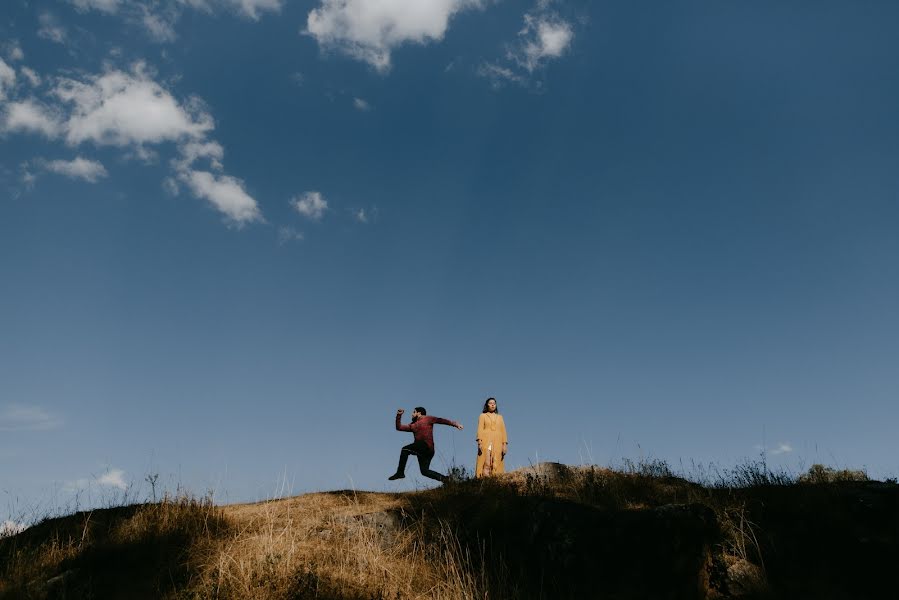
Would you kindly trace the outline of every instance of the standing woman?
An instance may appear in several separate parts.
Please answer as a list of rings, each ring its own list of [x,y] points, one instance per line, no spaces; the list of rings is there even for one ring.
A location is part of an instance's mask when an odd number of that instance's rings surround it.
[[[496,399],[491,397],[485,401],[482,413],[479,417],[478,430],[476,439],[478,451],[475,474],[479,478],[505,472],[504,459],[507,452],[508,442],[503,418],[498,412]]]

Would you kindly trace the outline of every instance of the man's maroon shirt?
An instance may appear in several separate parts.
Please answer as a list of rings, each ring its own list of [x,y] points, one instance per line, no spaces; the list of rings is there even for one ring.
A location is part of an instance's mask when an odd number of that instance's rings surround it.
[[[452,426],[457,426],[456,422],[441,418],[432,416],[422,416],[409,425],[405,425],[401,424],[401,415],[396,415],[396,429],[399,431],[408,431],[414,433],[414,442],[424,442],[432,452],[434,451],[433,428],[434,424],[442,424]]]

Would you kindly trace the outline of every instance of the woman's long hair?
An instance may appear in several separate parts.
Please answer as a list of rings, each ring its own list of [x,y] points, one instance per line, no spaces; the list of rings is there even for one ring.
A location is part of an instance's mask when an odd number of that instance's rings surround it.
[[[485,402],[483,408],[482,413],[489,413],[488,404],[492,399],[496,404],[496,408],[495,413],[499,415],[498,407],[498,403],[496,403],[496,399],[492,397],[489,397]]]

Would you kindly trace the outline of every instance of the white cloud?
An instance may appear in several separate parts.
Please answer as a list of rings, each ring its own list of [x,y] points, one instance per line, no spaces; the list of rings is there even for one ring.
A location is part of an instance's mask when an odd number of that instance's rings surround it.
[[[242,181],[222,174],[224,150],[219,143],[207,137],[214,127],[214,121],[198,98],[181,101],[151,77],[145,63],[137,63],[129,72],[111,69],[99,74],[86,76],[79,79],[57,78],[49,94],[58,104],[51,108],[32,99],[7,104],[0,116],[0,132],[28,131],[41,133],[50,138],[62,136],[73,148],[85,143],[125,147],[124,157],[151,162],[156,160],[157,152],[152,146],[164,143],[176,143],[180,155],[170,162],[175,172],[170,181],[178,180],[197,197],[208,201],[236,226],[263,220],[257,202],[246,191]],[[107,175],[101,163],[78,158],[71,162],[59,161],[42,164],[50,171],[94,181]],[[204,160],[215,174],[193,167],[198,160]],[[178,185],[164,184],[172,191]]]
[[[365,112],[371,110],[370,104],[365,100],[357,97],[353,99],[353,104],[356,109]]]
[[[574,37],[574,30],[570,23],[551,10],[552,0],[538,0],[535,9],[523,15],[524,27],[519,31],[517,43],[507,49],[504,64],[500,62],[485,62],[478,68],[478,74],[490,80],[493,87],[498,88],[507,83],[515,83],[521,85],[529,85],[532,74],[552,60],[562,57],[570,47]],[[543,83],[538,81],[538,87]]]
[[[279,245],[282,245],[292,241],[302,241],[304,238],[304,234],[291,227],[285,227],[283,226],[278,229],[278,241]]]
[[[550,14],[525,14],[525,27],[519,32],[522,42],[518,50],[511,52],[511,57],[530,73],[550,59],[561,57],[570,45],[574,35],[571,25],[556,15]]]
[[[368,223],[369,218],[364,208],[360,208],[360,209],[353,211],[353,218],[361,223]]]
[[[440,41],[444,36],[451,18],[460,11],[482,5],[480,0],[321,0],[321,6],[308,13],[306,29],[302,32],[313,37],[323,49],[336,49],[354,58],[367,62],[382,73],[390,69],[392,49],[406,43],[426,44],[431,41]]]
[[[15,85],[16,75],[15,70],[11,67],[2,59],[0,59],[0,100],[3,100],[6,96],[7,90],[12,89]]]
[[[0,128],[5,132],[31,132],[40,133],[49,138],[53,138],[59,135],[61,131],[61,125],[58,117],[52,110],[32,99],[19,102],[12,102],[8,104],[0,122]]]
[[[19,61],[24,59],[24,53],[16,40],[12,40],[7,46],[8,49],[7,53],[8,57],[11,61]]]
[[[79,178],[92,183],[108,176],[108,174],[102,163],[79,157],[70,161],[56,160],[43,163],[46,170],[72,178]]]
[[[105,473],[99,476],[92,475],[90,478],[82,478],[72,481],[67,482],[63,487],[63,491],[68,492],[77,492],[88,488],[94,483],[100,486],[115,488],[122,490],[126,490],[128,486],[124,479],[125,472],[121,469],[109,468]]]
[[[37,406],[29,405],[11,404],[5,406],[0,412],[0,431],[39,431],[56,429],[62,425],[62,420],[54,415]]]
[[[17,522],[10,520],[4,520],[0,526],[0,538],[11,536],[15,535],[24,531],[28,527],[23,523]]]
[[[175,141],[185,138],[200,138],[214,127],[212,119],[195,100],[186,106],[179,104],[171,94],[148,76],[142,63],[138,63],[130,73],[114,70],[89,78],[86,83],[68,79],[61,80],[54,92],[57,97],[72,105],[72,112],[65,125],[67,142],[74,145],[87,141],[120,146]]]
[[[38,87],[41,83],[41,79],[39,75],[33,70],[27,67],[22,67],[21,70],[22,75],[28,80],[29,84],[33,87]]]
[[[96,10],[105,13],[112,14],[117,12],[121,4],[120,0],[68,0],[80,11]]]
[[[246,193],[243,182],[235,178],[222,175],[218,176],[204,171],[186,171],[181,174],[181,179],[197,197],[205,199],[221,212],[234,224],[238,226],[257,221],[262,221],[262,216],[259,210],[256,200]]]
[[[220,171],[223,167],[221,162],[224,156],[224,149],[220,144],[214,141],[193,141],[193,140],[181,145],[179,149],[181,158],[173,162],[178,171],[187,171],[197,160],[204,159],[209,159],[212,168]]]
[[[50,13],[44,12],[39,17],[40,27],[38,31],[38,36],[42,38],[58,43],[65,43],[67,36],[66,30],[62,26],[58,25],[56,19]]]
[[[291,200],[290,204],[298,213],[311,220],[317,221],[321,220],[328,207],[328,203],[318,191],[309,191]]]
[[[102,486],[112,487],[124,490],[128,487],[124,479],[124,471],[120,469],[110,469],[98,478],[96,482]]]
[[[768,452],[773,455],[788,453],[793,451],[792,447],[789,443],[783,442],[773,449]]]

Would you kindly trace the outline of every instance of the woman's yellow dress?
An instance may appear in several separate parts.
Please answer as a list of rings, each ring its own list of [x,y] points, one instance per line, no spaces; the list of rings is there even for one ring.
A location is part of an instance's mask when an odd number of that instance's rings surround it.
[[[476,464],[475,477],[484,477],[484,467],[489,455],[488,449],[492,449],[493,463],[492,475],[505,472],[503,451],[504,445],[508,441],[503,417],[496,413],[482,413],[479,418],[477,438],[483,451],[477,457]]]

